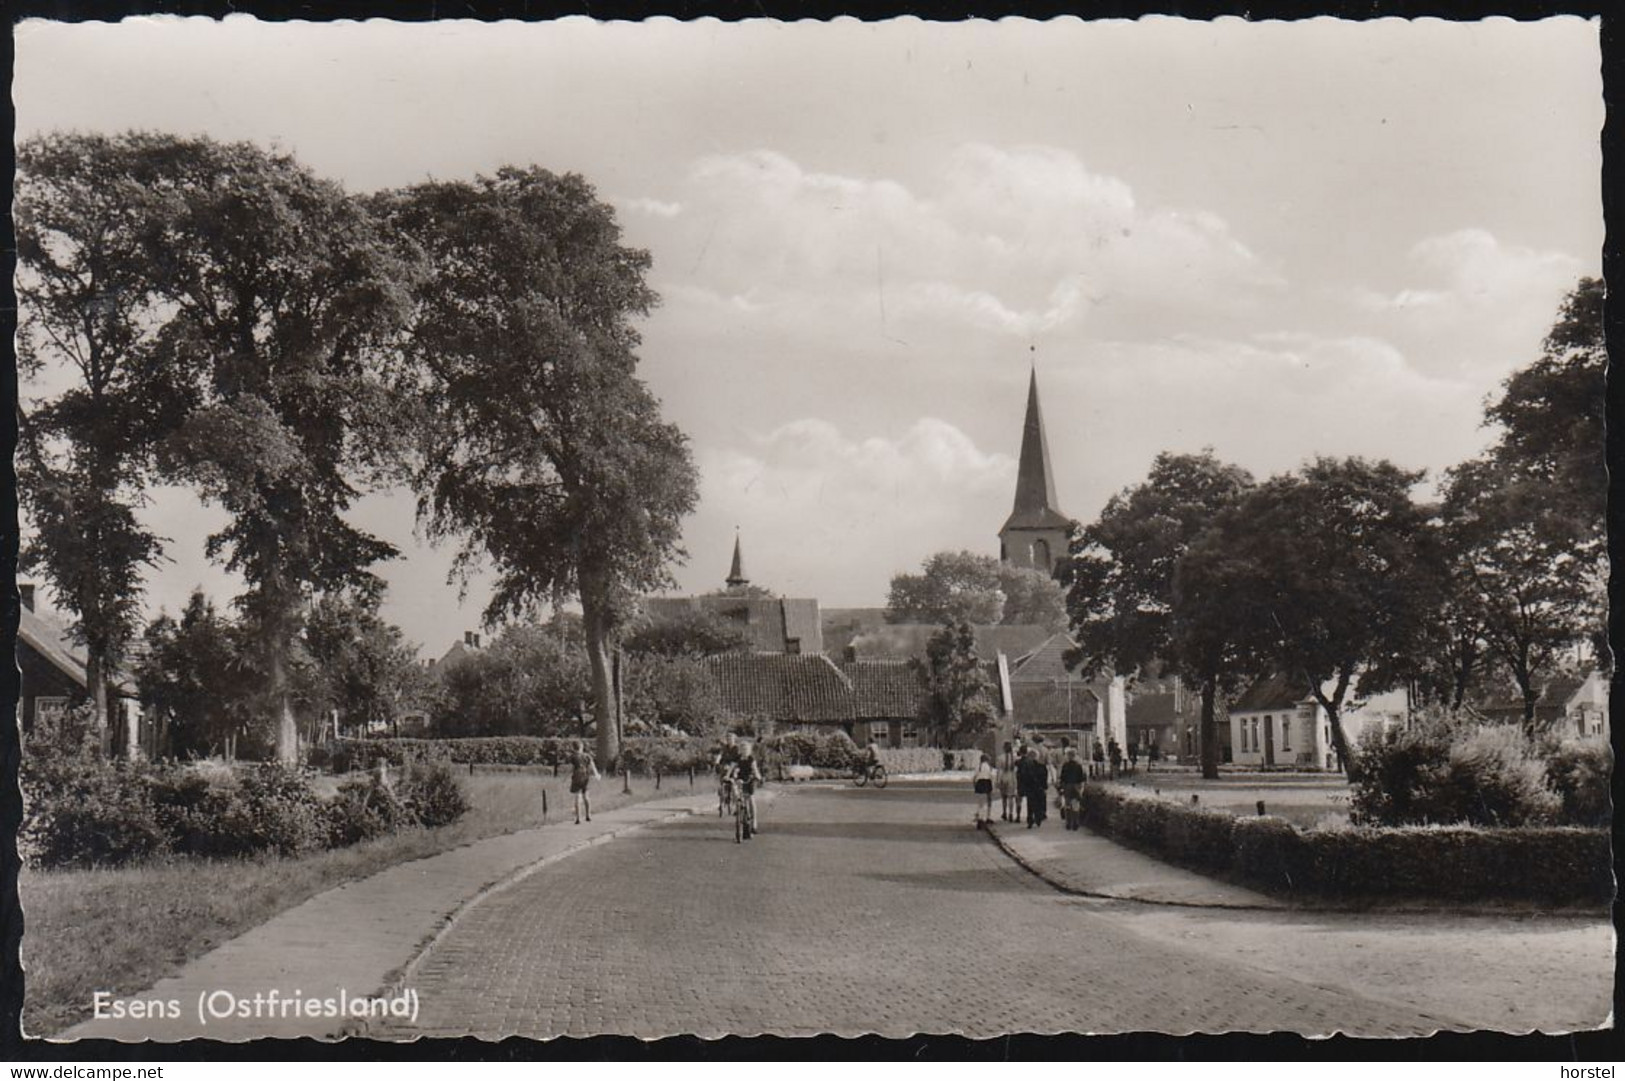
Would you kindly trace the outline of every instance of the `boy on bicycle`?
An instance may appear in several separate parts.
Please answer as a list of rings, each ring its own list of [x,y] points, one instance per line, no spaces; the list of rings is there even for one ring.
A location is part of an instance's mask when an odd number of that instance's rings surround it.
[[[748,742],[738,746],[738,757],[731,765],[730,779],[736,779],[739,784],[740,797],[747,805],[751,832],[759,832],[759,827],[755,811],[753,795],[756,787],[763,781],[763,776],[753,752],[753,748]]]

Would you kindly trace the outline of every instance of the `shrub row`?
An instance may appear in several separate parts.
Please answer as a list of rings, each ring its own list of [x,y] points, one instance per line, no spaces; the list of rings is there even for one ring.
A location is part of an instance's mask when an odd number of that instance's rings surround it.
[[[267,854],[290,856],[349,844],[405,827],[444,825],[463,815],[468,805],[457,780],[443,763],[424,763],[405,771],[393,788],[374,776],[346,782],[333,799],[323,799],[305,771],[272,764],[243,764],[229,770],[107,762],[92,754],[29,756],[21,773],[26,805],[19,840],[24,857],[40,867],[112,866],[163,852],[192,856],[239,857]]]
[[[1568,827],[1479,828],[1470,826],[1356,827],[1302,831],[1276,816],[1236,817],[1152,798],[1136,797],[1091,784],[1084,802],[1084,820],[1092,829],[1164,859],[1207,871],[1227,872],[1269,891],[1350,898],[1405,897],[1463,900],[1493,898],[1534,900],[1557,903],[1606,901],[1613,895],[1612,860],[1608,830]]]
[[[339,773],[369,767],[380,760],[397,767],[416,761],[438,760],[460,765],[475,764],[524,766],[561,764],[567,762],[578,740],[556,737],[501,736],[434,739],[399,737],[336,740],[325,747],[313,749],[310,764]]]

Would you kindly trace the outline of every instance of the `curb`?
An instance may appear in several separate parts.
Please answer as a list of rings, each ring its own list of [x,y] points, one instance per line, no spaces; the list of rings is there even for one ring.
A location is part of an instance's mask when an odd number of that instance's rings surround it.
[[[993,828],[983,829],[1004,854],[1029,873],[1057,891],[1065,894],[1103,900],[1167,907],[1239,911],[1278,912],[1308,911],[1304,909],[1284,905],[1280,907],[1212,902],[1180,901],[1132,897],[1081,888],[1059,880],[1042,870],[1021,854]]]
[[[428,956],[463,920],[472,910],[485,900],[526,880],[543,869],[576,854],[632,833],[691,817],[707,815],[709,810],[688,809],[673,812],[660,818],[610,830],[518,868],[498,880],[483,887],[465,899],[443,918],[438,928],[419,945],[410,959],[387,978],[375,995],[385,997],[399,993],[411,980]],[[333,1040],[368,1036],[369,1018],[348,1020],[336,1030],[316,1039]],[[771,803],[773,795],[760,789],[756,795]],[[408,1043],[424,1037],[415,1036],[394,1042]]]
[[[1082,888],[1057,879],[1020,854],[995,829],[984,830],[1010,859],[1038,879],[1063,894],[1101,900],[1175,908],[1296,914],[1430,916],[1494,917],[1521,916],[1566,919],[1588,919],[1609,918],[1610,908],[1578,908],[1564,909],[1479,906],[1364,903],[1351,902],[1340,905],[1314,902],[1283,901],[1277,906],[1215,902],[1183,901],[1133,897]]]

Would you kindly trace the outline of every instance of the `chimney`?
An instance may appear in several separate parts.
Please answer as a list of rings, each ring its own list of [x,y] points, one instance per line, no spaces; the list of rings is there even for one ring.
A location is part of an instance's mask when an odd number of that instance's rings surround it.
[[[475,633],[472,631],[465,631],[464,640],[464,645],[471,647],[475,645]]]
[[[21,605],[32,613],[35,609],[35,585],[31,583],[18,583],[18,589]]]

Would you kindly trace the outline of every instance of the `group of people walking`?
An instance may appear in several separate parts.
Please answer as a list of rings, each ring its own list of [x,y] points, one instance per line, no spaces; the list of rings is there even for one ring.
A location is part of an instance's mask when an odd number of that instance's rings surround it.
[[[1001,820],[1008,822],[1025,821],[1028,828],[1040,828],[1048,816],[1048,793],[1053,787],[1058,793],[1061,806],[1068,811],[1066,825],[1070,829],[1077,828],[1086,771],[1076,749],[1063,740],[1061,751],[1046,754],[1040,747],[1019,742],[1005,742],[996,767],[988,755],[984,754],[973,778],[978,801],[975,821],[979,827],[992,819],[992,796],[997,789],[1001,804]]]

